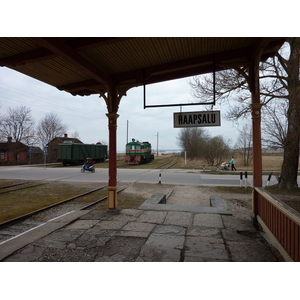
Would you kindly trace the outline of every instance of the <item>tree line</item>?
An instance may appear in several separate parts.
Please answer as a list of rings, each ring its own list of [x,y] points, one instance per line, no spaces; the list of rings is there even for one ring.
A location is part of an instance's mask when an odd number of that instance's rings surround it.
[[[192,160],[195,159],[201,159],[206,162],[207,165],[212,166],[220,165],[223,161],[229,163],[231,156],[232,158],[231,140],[225,140],[223,136],[220,135],[211,137],[203,127],[192,127],[190,128],[182,128],[179,132],[177,138],[178,146],[182,148],[186,153],[187,157]],[[242,159],[243,166],[247,166],[251,165],[253,156],[252,155],[252,128],[245,125],[241,131],[234,146],[234,152],[239,154]]]
[[[62,122],[58,115],[52,112],[47,114],[36,124],[31,112],[31,109],[23,105],[18,107],[14,108],[9,107],[5,113],[1,111],[0,122],[0,140],[3,141],[9,137],[11,137],[13,142],[20,142],[28,146],[40,146],[41,148],[49,143],[53,139],[58,136],[62,136],[67,132],[68,126]],[[75,131],[74,135],[78,135]]]

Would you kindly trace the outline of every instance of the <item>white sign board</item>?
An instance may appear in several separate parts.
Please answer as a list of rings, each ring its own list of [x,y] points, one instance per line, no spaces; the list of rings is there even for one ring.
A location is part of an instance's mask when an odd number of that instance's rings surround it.
[[[220,111],[202,111],[198,112],[190,112],[174,113],[174,128],[193,127],[204,127],[217,126],[221,126],[221,124]]]

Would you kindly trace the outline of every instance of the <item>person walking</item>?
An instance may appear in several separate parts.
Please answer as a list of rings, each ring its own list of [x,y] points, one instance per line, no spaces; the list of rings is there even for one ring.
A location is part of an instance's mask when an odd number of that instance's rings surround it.
[[[234,169],[236,171],[235,165],[235,161],[233,157],[232,157],[230,161],[231,167],[232,172]]]

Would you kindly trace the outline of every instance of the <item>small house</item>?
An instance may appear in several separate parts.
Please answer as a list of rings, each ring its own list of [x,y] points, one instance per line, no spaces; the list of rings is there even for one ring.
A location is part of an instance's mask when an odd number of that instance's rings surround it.
[[[0,142],[0,164],[3,165],[12,165],[27,164],[28,162],[28,153],[29,147],[24,144],[20,142],[12,142],[12,137],[8,137],[6,142]]]

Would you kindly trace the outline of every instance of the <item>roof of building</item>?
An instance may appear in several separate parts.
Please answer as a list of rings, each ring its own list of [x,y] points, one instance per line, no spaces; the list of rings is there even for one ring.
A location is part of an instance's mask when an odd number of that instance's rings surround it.
[[[36,37],[32,38],[26,37],[1,37],[0,42],[0,66],[5,66],[37,79],[74,95],[81,95],[100,94],[106,92],[108,86],[118,86],[126,91],[131,87],[154,83],[191,76],[207,73],[237,66],[248,66],[251,59],[256,58],[260,52],[259,60],[264,60],[274,55],[287,38],[273,37],[142,37],[127,38],[107,37],[88,37],[84,38],[68,37],[48,37],[44,38]]]

